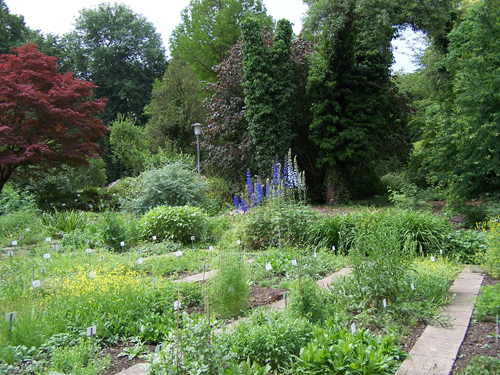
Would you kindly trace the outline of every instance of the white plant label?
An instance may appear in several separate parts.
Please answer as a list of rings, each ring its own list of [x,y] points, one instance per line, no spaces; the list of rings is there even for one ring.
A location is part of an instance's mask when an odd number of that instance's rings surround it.
[[[88,240],[88,242],[87,240],[88,244],[92,244],[92,240]]]
[[[51,238],[50,237],[46,237],[48,238],[45,238],[46,243],[47,242],[51,242]]]
[[[383,304],[384,310],[387,306],[387,302],[385,298],[383,301]]]
[[[336,251],[336,247],[334,246],[332,246],[332,251],[335,252]]]
[[[181,258],[182,252],[181,251],[177,251],[176,253],[175,251],[175,256],[179,258],[180,256]]]
[[[17,241],[13,240],[15,241],[11,241],[11,245],[13,246],[17,246]]]
[[[40,287],[40,280],[33,280],[32,283],[33,288],[37,288]]]
[[[155,234],[153,237],[152,235],[152,240],[155,241],[157,240],[157,236]]]
[[[317,258],[317,254],[318,253],[314,252],[313,257],[315,260]]]
[[[55,245],[52,245],[52,248],[51,246],[52,250],[57,250],[57,244],[53,244]]]
[[[30,228],[26,228],[25,231],[28,232],[30,231]]]
[[[440,255],[443,255],[443,251],[444,250],[440,249]]]
[[[20,237],[19,235],[19,240],[22,240],[20,241],[24,240],[24,236],[22,234]]]
[[[351,326],[351,332],[354,336],[356,333],[356,326],[354,322],[353,322]]]
[[[89,248],[88,248],[84,251],[88,254],[89,254],[93,251]]]
[[[92,326],[87,328],[86,331],[86,336],[88,337],[92,336],[96,334],[96,326],[94,325]]]
[[[212,251],[213,251],[213,246],[209,246],[209,250]]]
[[[143,264],[143,258],[139,258],[137,261],[138,264],[141,265]]]
[[[181,308],[181,304],[179,300],[178,300],[174,302],[173,306],[173,310],[175,311]]]
[[[125,242],[123,241],[121,241],[120,244],[121,247],[124,247],[125,246]]]
[[[41,269],[42,274],[45,274],[46,273],[46,269],[47,268],[43,267]]]
[[[195,240],[195,236],[191,236],[191,241],[194,241]]]
[[[89,274],[89,278],[92,279],[95,277],[95,272],[90,272]]]
[[[296,259],[294,259],[291,261],[292,265],[293,266],[297,266],[297,262]]]
[[[77,197],[80,197],[80,194],[77,194]]]
[[[237,244],[240,245],[241,243],[241,241],[239,240],[237,240]]]
[[[434,262],[436,261],[434,256],[431,256],[431,261]]]
[[[7,256],[12,257],[13,256],[13,252],[11,251],[7,251]]]
[[[48,260],[49,258],[50,260],[50,254],[49,253],[45,253],[44,255],[43,253],[43,258]]]
[[[269,263],[267,264],[266,265],[266,271],[268,271],[272,270],[272,267],[270,263]]]
[[[5,316],[5,321],[8,322],[15,320],[17,316],[17,312],[13,312],[9,313],[6,313]]]
[[[411,288],[413,292],[415,289],[415,287],[413,283],[411,283]]]

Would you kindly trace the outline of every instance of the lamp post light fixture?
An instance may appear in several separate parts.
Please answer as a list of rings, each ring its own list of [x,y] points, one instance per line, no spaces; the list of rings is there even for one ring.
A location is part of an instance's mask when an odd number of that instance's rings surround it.
[[[202,125],[200,123],[196,123],[192,125],[195,135],[196,135],[197,143],[197,164],[198,174],[200,177],[200,155],[199,140],[199,136],[201,133],[201,129]]]

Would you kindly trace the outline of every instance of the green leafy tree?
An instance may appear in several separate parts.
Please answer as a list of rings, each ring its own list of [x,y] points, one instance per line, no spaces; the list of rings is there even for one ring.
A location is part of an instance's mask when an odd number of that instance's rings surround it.
[[[144,128],[136,126],[133,118],[119,114],[116,120],[111,123],[110,127],[111,129],[110,140],[113,158],[116,162],[120,161],[128,167],[134,169],[139,173],[143,170],[144,165],[150,154],[148,147],[148,143],[145,137],[145,132]]]
[[[222,62],[228,55],[228,51],[240,38],[242,21],[249,16],[257,17],[261,28],[272,25],[272,18],[266,14],[266,9],[261,0],[191,0],[189,6],[184,9],[181,14],[182,21],[174,30],[170,38],[170,48],[173,56],[179,55],[192,66],[199,79],[212,82],[216,81],[216,75],[212,68]]]
[[[422,137],[422,146],[426,149],[425,160],[429,164],[431,180],[442,184],[447,187],[451,197],[454,201],[474,198],[482,194],[490,193],[495,194],[500,189],[500,165],[498,158],[500,151],[499,135],[500,127],[500,101],[499,96],[500,72],[500,41],[500,22],[497,16],[500,6],[500,0],[489,0],[479,3],[471,9],[466,18],[449,35],[450,43],[448,53],[440,62],[445,67],[449,77],[448,92],[449,96],[435,102],[426,109],[426,122]]]
[[[206,111],[203,107],[201,85],[196,75],[189,65],[180,56],[175,56],[170,63],[162,81],[155,84],[152,94],[152,102],[145,107],[145,113],[151,117],[146,126],[146,136],[154,153],[160,148],[165,147],[166,142],[176,144],[184,152],[192,152],[191,143],[196,140],[191,125],[197,122],[203,122]]]
[[[291,100],[293,91],[292,82],[293,74],[292,70],[291,49],[293,34],[291,24],[288,20],[280,20],[277,25],[272,48],[267,47],[257,19],[250,18],[242,25],[243,35],[243,61],[245,105],[247,110],[245,115],[248,121],[248,127],[255,149],[255,158],[259,172],[263,174],[268,170],[276,155],[284,155],[290,147],[293,137],[291,122]]]
[[[92,80],[98,87],[95,94],[99,97],[105,97],[109,99],[103,118],[104,123],[108,124],[116,118],[119,113],[131,113],[137,120],[139,124],[145,124],[147,119],[143,112],[143,108],[151,99],[151,88],[155,80],[162,78],[167,65],[164,48],[160,36],[155,30],[154,26],[144,17],[135,13],[128,7],[122,4],[114,4],[104,3],[99,5],[94,9],[82,9],[76,22],[74,31],[64,36],[66,58],[63,62],[63,69],[70,70],[83,79]]]
[[[9,47],[19,47],[26,42],[26,38],[29,33],[29,29],[25,26],[24,17],[20,15],[11,14],[4,0],[0,0],[0,54],[10,53]]]

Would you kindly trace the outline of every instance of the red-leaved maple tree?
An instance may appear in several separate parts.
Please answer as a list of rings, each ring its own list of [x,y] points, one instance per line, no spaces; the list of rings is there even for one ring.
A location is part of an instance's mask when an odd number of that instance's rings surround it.
[[[89,165],[87,158],[99,156],[100,150],[96,142],[108,130],[97,116],[104,111],[106,99],[93,99],[94,84],[73,78],[71,73],[61,74],[56,71],[56,58],[47,56],[37,51],[37,47],[31,43],[19,48],[12,49],[13,54],[0,55],[0,192],[7,181],[20,166],[37,165],[52,167],[63,164],[72,165]]]

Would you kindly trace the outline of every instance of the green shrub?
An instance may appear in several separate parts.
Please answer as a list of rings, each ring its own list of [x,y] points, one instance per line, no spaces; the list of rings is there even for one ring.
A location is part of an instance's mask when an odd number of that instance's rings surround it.
[[[476,205],[463,205],[456,210],[464,216],[464,220],[463,225],[467,228],[472,229],[476,229],[478,224],[487,221],[488,217],[488,211],[486,206]]]
[[[15,211],[29,210],[33,210],[36,206],[36,204],[34,196],[26,192],[22,192],[20,193],[14,190],[10,184],[6,184],[3,188],[0,194],[0,216],[6,215]]]
[[[303,317],[314,323],[320,322],[324,320],[326,316],[325,309],[325,299],[323,296],[322,290],[310,279],[302,279],[299,287],[298,283],[295,283],[291,290],[290,305],[290,311],[294,313],[295,315]]]
[[[43,214],[44,224],[50,227],[53,231],[55,233],[61,232],[65,233],[69,233],[77,229],[81,230],[85,230],[91,223],[89,216],[85,212],[71,209],[71,211],[56,211],[52,214],[47,212]]]
[[[324,248],[331,249],[334,245],[338,250],[340,247],[340,234],[343,226],[345,226],[347,220],[345,216],[337,215],[324,217],[311,223],[311,226],[307,234],[308,243],[317,248]]]
[[[16,211],[0,217],[0,241],[5,245],[10,245],[11,240],[17,240],[20,244],[19,237],[24,236],[23,244],[33,244],[43,242],[45,237],[49,236],[49,229],[42,224],[41,218],[37,211],[31,210],[27,210],[23,211]],[[29,231],[25,231],[28,227]]]
[[[89,247],[88,241],[90,240],[95,241],[95,239],[88,230],[76,229],[71,232],[64,235],[61,241],[61,245],[65,248],[73,250],[83,249]]]
[[[496,317],[496,313],[500,314],[500,284],[495,284],[497,285],[491,286],[481,287],[481,292],[477,299],[475,306],[474,317],[479,320],[485,320],[489,317]]]
[[[155,235],[160,241],[166,239],[186,243],[190,243],[191,236],[195,236],[198,239],[205,238],[207,226],[207,219],[205,213],[200,209],[196,207],[184,206],[159,206],[144,214],[140,219],[141,229],[143,238],[150,238]]]
[[[211,309],[216,316],[225,318],[236,316],[246,309],[249,288],[248,281],[248,264],[243,259],[243,252],[224,252],[221,256],[217,274],[210,279],[210,297]]]
[[[354,335],[345,329],[340,329],[328,320],[324,328],[316,326],[314,330],[314,339],[303,348],[293,367],[293,374],[334,374],[345,375],[384,374],[393,374],[407,355],[395,344],[393,335],[373,336],[368,330],[358,329]]]
[[[251,363],[250,359],[246,359],[248,360],[243,362],[237,363],[232,363],[229,368],[225,369],[225,374],[228,375],[266,375],[270,373],[272,369],[270,365],[261,366],[255,362]]]
[[[484,224],[483,228],[483,232],[487,234],[487,250],[482,260],[482,268],[490,275],[495,278],[500,278],[500,222],[498,217]],[[488,231],[484,228],[489,228],[489,231]]]
[[[199,178],[196,172],[181,162],[176,162],[164,166],[159,169],[149,170],[139,175],[137,189],[138,193],[131,198],[125,199],[121,201],[123,209],[137,213],[144,213],[155,207],[164,205],[173,206],[181,206],[185,205],[200,206],[203,204],[205,198],[206,184],[204,180]]]
[[[76,375],[97,375],[102,373],[106,368],[110,366],[110,359],[108,355],[103,358],[95,359],[92,358],[92,348],[89,340],[84,341],[82,338],[77,346],[72,346],[55,348],[52,353],[52,370],[63,373],[70,373]]]
[[[100,240],[104,246],[113,251],[122,251],[128,248],[140,238],[140,230],[138,221],[131,215],[126,216],[118,213],[113,213],[108,211],[104,213],[97,223],[97,233]],[[121,246],[121,242],[125,242],[125,246]]]
[[[266,200],[265,203],[255,207],[248,211],[242,219],[242,225],[240,228],[240,236],[244,243],[254,249],[265,248],[273,246],[278,247],[303,244],[306,240],[306,236],[309,229],[309,225],[317,216],[315,212],[309,207],[292,201],[284,202],[279,199]]]
[[[450,257],[458,263],[464,264],[476,264],[478,260],[483,258],[487,250],[486,242],[488,237],[484,233],[470,230],[452,230],[445,236],[445,245],[443,249],[446,255]]]
[[[492,375],[500,373],[500,359],[498,358],[483,356],[477,356],[470,360],[465,370],[460,373],[460,375]]]
[[[300,351],[312,338],[312,334],[313,326],[308,320],[295,317],[289,314],[273,310],[269,312],[265,312],[261,310],[258,310],[245,321],[239,323],[229,335],[228,339],[231,344],[231,348],[236,360],[241,361],[248,359],[262,366],[268,364],[274,369],[285,368],[290,362],[291,356],[298,356]]]

